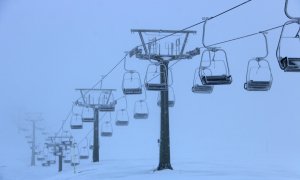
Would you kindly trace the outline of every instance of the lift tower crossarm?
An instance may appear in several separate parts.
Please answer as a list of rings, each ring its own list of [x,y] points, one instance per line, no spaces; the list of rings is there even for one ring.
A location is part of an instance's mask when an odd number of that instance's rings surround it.
[[[158,61],[165,61],[163,62],[169,61],[187,59],[191,59],[196,55],[188,54],[184,54],[184,52],[189,35],[190,34],[196,34],[196,31],[188,30],[165,30],[145,29],[132,29],[131,32],[134,33],[138,33],[141,40],[142,45],[144,50],[144,55],[140,49],[135,50],[135,52],[136,58],[144,60],[150,60],[150,59]],[[171,34],[170,37],[173,34],[185,34],[185,36],[183,44],[181,48],[180,53],[175,55],[173,54],[164,55],[159,53],[160,54],[151,54],[151,52],[149,52],[146,45],[153,43],[154,42],[148,42],[147,44],[144,40],[143,33],[167,33]],[[153,41],[156,42],[160,40],[160,39],[156,40]]]

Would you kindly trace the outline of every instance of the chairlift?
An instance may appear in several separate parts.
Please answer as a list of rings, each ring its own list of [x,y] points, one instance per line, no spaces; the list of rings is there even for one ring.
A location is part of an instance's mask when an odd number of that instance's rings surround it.
[[[46,132],[42,132],[42,135],[48,135],[48,133]]]
[[[203,52],[201,57],[200,68],[199,75],[200,73],[200,79],[203,85],[227,85],[232,83],[232,78],[230,74],[227,56],[226,52],[223,49],[215,47],[209,47],[205,45],[205,35],[206,25],[209,18],[205,20],[203,27],[203,34],[202,41],[203,45],[206,49]],[[206,53],[208,58],[207,60],[205,57]]]
[[[76,129],[74,130],[78,129],[82,129],[83,128],[83,124],[79,114],[73,114],[71,118],[70,125],[71,129]]]
[[[71,156],[71,166],[78,166],[80,163],[79,153],[77,144],[75,142],[72,147]]]
[[[244,89],[248,91],[266,91],[270,90],[272,83],[273,79],[271,69],[269,62],[265,59],[268,55],[268,47],[267,38],[264,32],[262,32],[263,35],[265,39],[266,45],[266,55],[263,57],[258,57],[254,59],[249,60],[247,68],[246,81],[244,85]]]
[[[24,137],[27,139],[32,139],[32,136],[28,135]]]
[[[210,85],[203,85],[200,79],[199,74],[200,71],[198,67],[196,70],[195,70],[193,83],[192,90],[193,93],[206,94],[211,94],[213,91],[214,86]]]
[[[49,167],[50,165],[51,164],[47,162],[49,161],[46,161],[42,163],[42,166],[45,167]]]
[[[164,64],[160,63],[152,63],[148,65],[145,78],[145,86],[147,90],[152,91],[165,91],[168,89],[167,76],[167,68]],[[163,66],[164,72],[160,72],[161,66]],[[165,81],[161,82],[161,80],[162,79]]]
[[[94,112],[92,108],[85,108],[85,106],[82,110],[82,122],[90,123],[94,122]]]
[[[116,119],[115,124],[118,126],[127,126],[129,123],[129,118],[128,113],[126,109],[122,109],[118,111],[117,111],[116,115]]]
[[[113,129],[111,121],[111,113],[110,116],[110,120],[106,120],[103,124],[102,122],[101,131],[101,136],[104,137],[111,137],[113,134]]]
[[[211,49],[207,50],[204,50],[202,57],[204,56],[205,53],[213,53],[213,57],[209,59],[209,64],[208,66],[202,65],[204,64],[204,60],[203,58],[201,59],[200,70],[200,79],[203,85],[227,85],[232,83],[232,78],[230,74],[229,69],[226,52],[224,50],[220,49]],[[215,59],[215,57],[217,53],[221,53],[225,56],[224,57],[223,59]]]
[[[137,119],[148,119],[149,112],[147,102],[144,100],[138,100],[140,101],[136,101],[134,107],[134,118]]]
[[[45,159],[45,155],[43,151],[39,151],[37,157],[37,161],[44,161]]]
[[[56,158],[53,153],[50,152],[49,151],[47,157],[49,158],[47,160],[50,165],[57,163],[56,162]]]
[[[117,101],[115,101],[113,95],[112,91],[108,90],[110,91],[104,91],[100,93],[99,99],[98,103],[99,101],[99,106],[98,108],[100,112],[111,112],[115,111],[115,106],[117,103]]]
[[[81,147],[79,154],[80,152],[80,154],[79,158],[82,159],[89,159],[89,150],[87,146],[82,146],[84,147]]]
[[[169,94],[168,102],[168,106],[170,107],[174,107],[175,105],[175,93],[173,88],[171,87],[169,87],[168,96]],[[157,104],[160,108],[161,105],[161,95],[162,94],[158,93]]]
[[[123,76],[122,88],[124,96],[125,95],[133,95],[142,94],[142,87],[140,75],[137,71],[129,70],[131,71],[126,71]]]
[[[72,162],[71,157],[72,156],[68,153],[67,152],[64,158],[64,163],[69,164]]]
[[[292,57],[288,55],[282,55],[282,51],[281,50],[283,46],[282,41],[285,37],[283,36],[287,25],[293,24],[297,24],[299,27],[298,32],[297,30],[296,36],[294,33],[291,37],[287,37],[289,38],[296,39],[294,40],[300,41],[300,17],[292,17],[288,12],[288,0],[286,0],[285,3],[285,13],[286,15],[290,20],[285,23],[282,28],[278,44],[276,52],[276,54],[279,64],[280,68],[286,72],[300,72],[300,57]]]

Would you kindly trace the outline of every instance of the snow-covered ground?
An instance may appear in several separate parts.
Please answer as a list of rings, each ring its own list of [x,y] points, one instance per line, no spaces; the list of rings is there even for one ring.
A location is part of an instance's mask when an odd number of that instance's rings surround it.
[[[84,166],[79,166],[74,174],[74,169],[68,167],[61,173],[56,172],[56,167],[45,168],[41,167],[37,167],[33,168],[29,167],[21,170],[15,169],[10,169],[9,167],[1,166],[1,180],[33,180],[37,179],[58,180],[63,180],[72,179],[77,180],[94,179],[98,179],[105,180],[103,179],[138,180],[142,179],[145,180],[150,180],[154,179],[158,180],[173,179],[198,180],[198,179],[215,180],[296,180],[300,179],[300,174],[295,171],[278,166],[257,164],[253,165],[241,164],[227,164],[210,162],[188,161],[180,161],[172,163],[175,170],[155,171],[154,160],[133,160],[110,160],[104,161],[98,164],[88,164]]]
[[[191,180],[197,180],[201,179],[210,180],[300,180],[300,172],[288,165],[275,165],[276,163],[271,163],[248,162],[236,164],[228,162],[216,162],[188,160],[176,161],[172,164],[174,170],[154,171],[156,163],[156,160],[144,159],[128,159],[126,160],[105,160],[100,163],[86,163],[77,167],[75,170],[69,166],[64,167],[64,171],[60,173],[57,172],[57,165],[48,168],[40,167],[30,167],[18,169],[14,169],[9,167],[3,166],[0,167],[1,180],[63,180],[86,180],[95,179],[108,180],[112,179],[125,180],[170,180],[178,179]]]

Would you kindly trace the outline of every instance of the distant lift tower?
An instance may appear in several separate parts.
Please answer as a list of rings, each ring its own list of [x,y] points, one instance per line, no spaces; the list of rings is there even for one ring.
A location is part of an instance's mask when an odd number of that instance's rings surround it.
[[[196,31],[188,31],[166,30],[159,30],[137,29],[132,29],[131,32],[134,33],[138,33],[139,36],[142,43],[142,48],[137,47],[129,52],[129,56],[136,56],[136,58],[143,60],[148,60],[150,63],[147,70],[145,80],[145,86],[147,90],[158,91],[160,92],[161,123],[160,138],[160,147],[159,164],[156,170],[173,169],[171,165],[170,158],[170,147],[169,124],[169,89],[170,83],[169,70],[168,66],[170,61],[177,61],[185,59],[191,59],[201,53],[199,47],[191,51],[185,52],[185,48],[190,34],[196,34]],[[156,78],[155,76],[151,77],[149,67],[151,66],[155,66],[159,69],[158,78],[158,82],[153,83],[152,80]],[[148,36],[148,42],[145,42],[144,36]],[[167,36],[167,38],[160,38]]]
[[[81,100],[74,103],[78,106],[80,106],[85,109],[92,109],[93,111],[93,117],[85,117],[83,113],[82,116],[82,122],[89,122],[93,123],[94,127],[93,128],[94,131],[93,136],[93,162],[99,162],[99,112],[114,112],[115,110],[115,106],[118,102],[114,100],[113,93],[114,90],[115,92],[115,89],[105,89],[99,88],[101,89],[75,89],[81,92]],[[102,82],[101,85],[102,87]]]
[[[33,123],[32,124],[32,136],[31,136],[32,138],[30,142],[31,142],[31,166],[35,166],[36,163],[35,162],[36,156],[35,158],[36,154],[36,129],[37,131],[36,123],[43,120],[42,117],[41,113],[28,113],[26,114],[27,118],[26,116],[26,121]]]

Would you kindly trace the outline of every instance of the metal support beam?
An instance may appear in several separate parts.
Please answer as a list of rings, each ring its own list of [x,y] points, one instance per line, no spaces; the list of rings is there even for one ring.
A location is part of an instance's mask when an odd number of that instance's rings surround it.
[[[189,34],[188,32],[185,37],[183,45],[181,50],[180,55],[183,55],[188,38]]]
[[[61,172],[63,168],[63,162],[62,164],[63,160],[63,151],[61,146],[59,146],[59,161],[58,165],[59,165],[58,171]]]
[[[93,146],[93,162],[99,162],[99,110],[96,108],[94,108],[94,129]]]
[[[146,55],[148,55],[148,51],[144,40],[143,36],[141,32],[137,32],[139,33],[139,36],[141,40],[144,50]]]
[[[168,169],[172,170],[173,169],[171,165],[170,158],[170,144],[169,125],[169,109],[168,100],[169,102],[168,94],[168,90],[166,91],[161,91],[160,93],[161,97],[161,121],[160,140],[160,145],[159,164],[157,170],[161,170]],[[160,67],[160,82],[163,84],[167,82],[168,82],[168,62],[164,62]],[[167,76],[163,76],[164,72]]]
[[[36,142],[35,144],[36,136],[35,138],[36,131],[35,133],[36,129],[36,122],[34,121],[32,121],[32,144],[31,148],[32,152],[31,157],[31,166],[35,166],[35,153],[36,155],[35,150]]]

